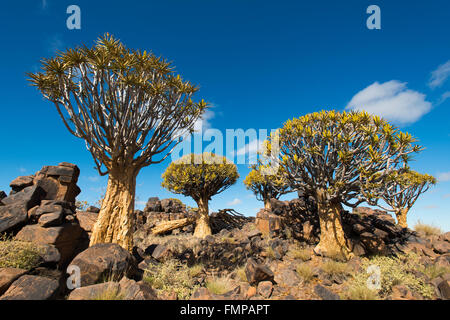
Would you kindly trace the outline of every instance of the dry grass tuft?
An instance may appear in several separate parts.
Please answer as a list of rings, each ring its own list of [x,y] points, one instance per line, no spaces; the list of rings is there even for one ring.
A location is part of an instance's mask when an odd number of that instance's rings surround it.
[[[304,282],[308,282],[310,281],[314,278],[314,274],[312,269],[308,264],[302,263],[297,266],[296,269],[297,274],[302,278]]]
[[[24,269],[28,270],[33,268],[37,266],[41,261],[39,247],[32,243],[28,242],[17,241],[13,239],[9,238],[5,236],[0,236],[0,268],[5,268],[7,267]]]
[[[213,277],[207,280],[206,283],[206,287],[210,292],[214,294],[221,295],[233,290],[234,287],[232,282],[230,278],[229,277],[225,277],[221,276],[223,277]]]
[[[438,227],[432,225],[428,225],[423,223],[419,220],[417,224],[414,226],[414,230],[418,232],[422,232],[423,233],[427,236],[435,235],[439,235],[442,234],[442,230]]]

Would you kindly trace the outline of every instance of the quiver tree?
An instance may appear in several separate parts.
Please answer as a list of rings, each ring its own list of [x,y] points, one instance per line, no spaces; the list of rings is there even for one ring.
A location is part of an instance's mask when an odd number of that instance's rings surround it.
[[[292,190],[304,192],[307,196],[313,196],[317,201],[321,234],[319,243],[315,248],[316,254],[325,255],[338,255],[347,259],[350,255],[342,225],[340,215],[342,204],[353,207],[373,197],[377,189],[382,186],[385,177],[407,160],[411,153],[419,151],[420,147],[412,144],[416,141],[408,134],[402,133],[384,120],[376,116],[372,116],[365,112],[347,112],[323,111],[319,113],[309,114],[286,122],[276,135],[269,137],[269,146],[276,136],[279,150],[278,155],[272,151],[272,161],[278,159],[280,167],[285,171],[286,178]]]
[[[189,154],[184,156],[178,160],[171,163],[162,176],[163,179],[162,186],[172,192],[192,197],[198,206],[198,213],[194,235],[199,238],[203,238],[211,234],[211,229],[209,221],[209,209],[208,204],[211,197],[222,192],[227,189],[236,182],[239,177],[236,165],[228,161],[226,157],[218,156],[212,153],[205,153],[201,154]]]
[[[96,44],[91,48],[84,46],[58,53],[56,57],[42,60],[42,72],[28,73],[31,83],[38,88],[45,98],[52,102],[69,132],[76,136],[85,140],[87,148],[93,156],[99,175],[109,175],[107,188],[100,212],[91,237],[91,244],[106,242],[118,243],[128,250],[132,250],[132,234],[136,176],[143,167],[163,161],[182,137],[191,132],[195,122],[202,114],[207,106],[204,102],[193,102],[191,98],[198,88],[174,73],[174,69],[169,62],[148,52],[128,49],[118,40],[107,34],[97,40]]]
[[[427,191],[430,187],[436,183],[436,179],[432,176],[427,174],[423,174],[407,169],[400,169],[393,172],[385,178],[385,182],[381,191],[381,198],[388,206],[377,204],[382,209],[392,212],[396,215],[398,225],[404,228],[407,228],[407,214],[419,197],[422,194]]]
[[[244,180],[244,183],[247,189],[252,191],[256,196],[259,201],[263,201],[266,209],[271,210],[270,199],[274,198],[277,199],[288,191],[289,187],[284,176],[283,170],[280,167],[276,174],[271,175],[269,174],[265,174],[264,165],[260,163],[257,164],[253,165],[252,164],[251,169],[252,169]]]

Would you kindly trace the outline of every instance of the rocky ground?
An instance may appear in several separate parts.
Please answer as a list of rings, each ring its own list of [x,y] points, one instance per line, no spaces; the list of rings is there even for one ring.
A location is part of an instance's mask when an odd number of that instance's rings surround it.
[[[100,244],[88,248],[89,237],[98,214],[99,208],[90,207],[84,211],[76,210],[75,199],[80,191],[76,184],[80,171],[74,164],[62,163],[57,166],[47,166],[33,176],[20,177],[11,182],[11,194],[0,193],[0,300],[33,299],[107,300],[116,299],[146,300],[165,299],[324,299],[328,300],[349,299],[389,299],[412,300],[450,298],[450,233],[439,233],[430,229],[418,232],[397,227],[393,218],[385,212],[364,208],[342,213],[344,228],[354,256],[349,262],[317,256],[312,252],[320,236],[314,201],[301,195],[297,199],[290,201],[272,200],[272,210],[261,210],[255,219],[244,219],[239,227],[222,223],[218,215],[213,216],[214,234],[202,240],[192,237],[193,226],[189,225],[160,236],[153,236],[152,229],[160,223],[192,216],[194,213],[178,200],[150,198],[145,209],[136,213],[135,248],[131,254],[115,244]],[[67,269],[73,275],[68,279]]]

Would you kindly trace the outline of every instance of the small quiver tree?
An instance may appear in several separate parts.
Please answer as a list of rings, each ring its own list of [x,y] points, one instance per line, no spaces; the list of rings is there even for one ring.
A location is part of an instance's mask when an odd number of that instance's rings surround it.
[[[212,153],[205,153],[201,154],[189,154],[184,156],[178,160],[171,163],[162,176],[163,179],[162,186],[172,192],[192,197],[198,206],[198,215],[194,232],[194,237],[203,238],[211,234],[211,229],[209,221],[209,209],[208,204],[211,197],[224,191],[236,182],[239,177],[236,165],[228,161],[226,157],[218,156]]]
[[[392,212],[396,215],[398,225],[404,228],[408,228],[407,221],[407,214],[419,197],[422,194],[427,191],[430,187],[436,183],[436,179],[432,176],[427,174],[423,174],[407,169],[401,169],[394,171],[386,177],[385,182],[383,186],[381,198],[389,207],[383,205],[378,203],[377,205],[384,210]]]
[[[169,62],[150,53],[128,49],[118,40],[108,34],[100,38],[92,48],[84,46],[58,53],[56,57],[42,60],[42,72],[28,74],[31,82],[55,107],[68,131],[77,137],[85,140],[86,146],[92,155],[100,175],[108,175],[108,184],[97,222],[94,227],[90,244],[116,242],[126,249],[131,250],[133,245],[132,241],[136,177],[143,167],[163,161],[183,136],[192,132],[194,124],[208,106],[203,102],[193,102],[191,98],[198,88],[174,73],[173,68]]]
[[[288,192],[289,187],[284,176],[284,173],[281,167],[277,170],[276,174],[264,174],[269,170],[264,170],[264,165],[260,163],[251,166],[251,170],[245,179],[244,183],[247,189],[252,191],[256,195],[257,199],[264,202],[265,209],[271,210],[270,200],[271,198],[279,199],[280,196]]]
[[[376,116],[372,116],[365,112],[347,112],[324,111],[317,113],[309,114],[286,122],[276,135],[269,136],[269,146],[276,136],[279,152],[272,152],[272,158],[279,160],[280,167],[285,170],[287,180],[293,191],[301,191],[308,195],[313,196],[317,202],[321,233],[319,244],[314,248],[315,254],[345,258],[351,257],[346,241],[340,215],[342,204],[353,207],[365,201],[368,195],[371,199],[384,182],[384,178],[397,168],[402,166],[411,153],[419,151],[420,147],[412,144],[416,141],[408,134],[402,133],[384,120]]]

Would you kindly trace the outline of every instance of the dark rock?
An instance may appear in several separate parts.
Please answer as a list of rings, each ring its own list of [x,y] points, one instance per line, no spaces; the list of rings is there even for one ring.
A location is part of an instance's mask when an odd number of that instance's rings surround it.
[[[19,204],[25,206],[27,211],[33,207],[40,204],[41,200],[46,196],[45,190],[39,184],[35,184],[37,185],[26,187],[21,191],[12,195],[2,199],[2,203],[6,205]]]
[[[249,259],[248,259],[245,271],[247,278],[248,282],[251,284],[256,284],[262,281],[272,281],[274,278],[274,273],[267,266],[260,264],[259,264],[254,260],[251,258]]]
[[[71,265],[80,267],[81,277],[81,286],[88,286],[110,277],[114,278],[114,280],[118,280],[124,276],[132,276],[135,271],[134,261],[130,253],[117,244],[109,243],[103,243],[94,245],[77,255],[70,264]]]
[[[146,283],[142,281],[137,282],[128,278],[124,277],[119,283],[121,292],[124,296],[124,300],[157,300],[157,295],[155,291]]]
[[[266,299],[270,297],[273,291],[273,285],[271,281],[263,281],[259,283],[257,287],[257,293]]]
[[[268,211],[264,209],[261,209],[257,214],[255,223],[258,230],[264,234],[274,234],[278,232],[282,229],[282,221],[280,216],[273,214]]]
[[[89,212],[79,211],[76,214],[77,220],[79,221],[80,227],[86,231],[86,232],[91,233],[98,218],[98,214],[93,212]]]
[[[0,206],[0,232],[6,232],[18,229],[26,223],[28,219],[28,215],[26,206],[22,204],[12,204],[4,206]]]
[[[70,293],[68,300],[94,300],[99,298],[103,293],[108,292],[113,292],[120,293],[120,286],[118,282],[103,282],[105,283],[100,283],[77,288]]]
[[[38,223],[40,225],[45,228],[50,227],[58,226],[62,224],[64,219],[64,213],[61,211],[57,212],[44,214],[39,218]]]
[[[83,231],[79,225],[75,223],[66,223],[60,226],[54,227],[44,228],[38,225],[28,225],[21,229],[16,236],[16,240],[32,242],[38,244],[52,244],[57,248],[61,255],[60,265],[67,263],[73,256],[81,238]]]
[[[2,204],[1,200],[7,197],[7,195],[4,191],[0,191],[0,205],[2,205]]]
[[[210,293],[208,289],[204,287],[201,287],[194,291],[194,292],[191,296],[190,300],[212,300],[213,298],[212,294]]]
[[[0,296],[9,288],[12,283],[27,272],[27,270],[15,268],[0,268]]]
[[[46,192],[46,196],[45,199],[52,200],[62,200],[74,203],[77,196],[81,191],[76,184],[77,183],[80,172],[79,168],[75,165],[66,163],[62,163],[57,166],[44,166],[36,175],[34,179],[35,184],[39,183]]]
[[[435,252],[436,252],[439,254],[443,254],[450,253],[450,243],[446,241],[433,241],[432,244],[432,246]]]
[[[161,203],[158,197],[152,197],[150,198],[149,198],[146,205],[144,209],[145,212],[161,212],[162,210]]]
[[[320,285],[316,285],[314,288],[314,292],[323,300],[340,300],[340,299],[339,295]]]
[[[290,269],[285,268],[280,271],[276,273],[275,274],[274,280],[278,285],[292,287],[292,286],[296,286],[299,284],[300,280],[296,272]]]
[[[85,210],[88,212],[95,213],[99,213],[100,211],[100,209],[94,206],[90,206]]]
[[[172,252],[167,246],[160,244],[156,246],[152,253],[152,257],[161,262],[166,260],[172,257]]]
[[[448,280],[443,280],[438,286],[438,288],[440,292],[442,299],[446,300],[450,300],[450,281]]]
[[[20,176],[13,180],[10,184],[10,186],[14,192],[19,192],[23,190],[25,188],[33,185],[33,182],[34,176]]]
[[[57,280],[49,279],[44,277],[28,275],[23,275],[17,280],[13,282],[9,288],[5,293],[0,299],[1,300],[50,300],[56,298],[59,292],[59,284]]]

